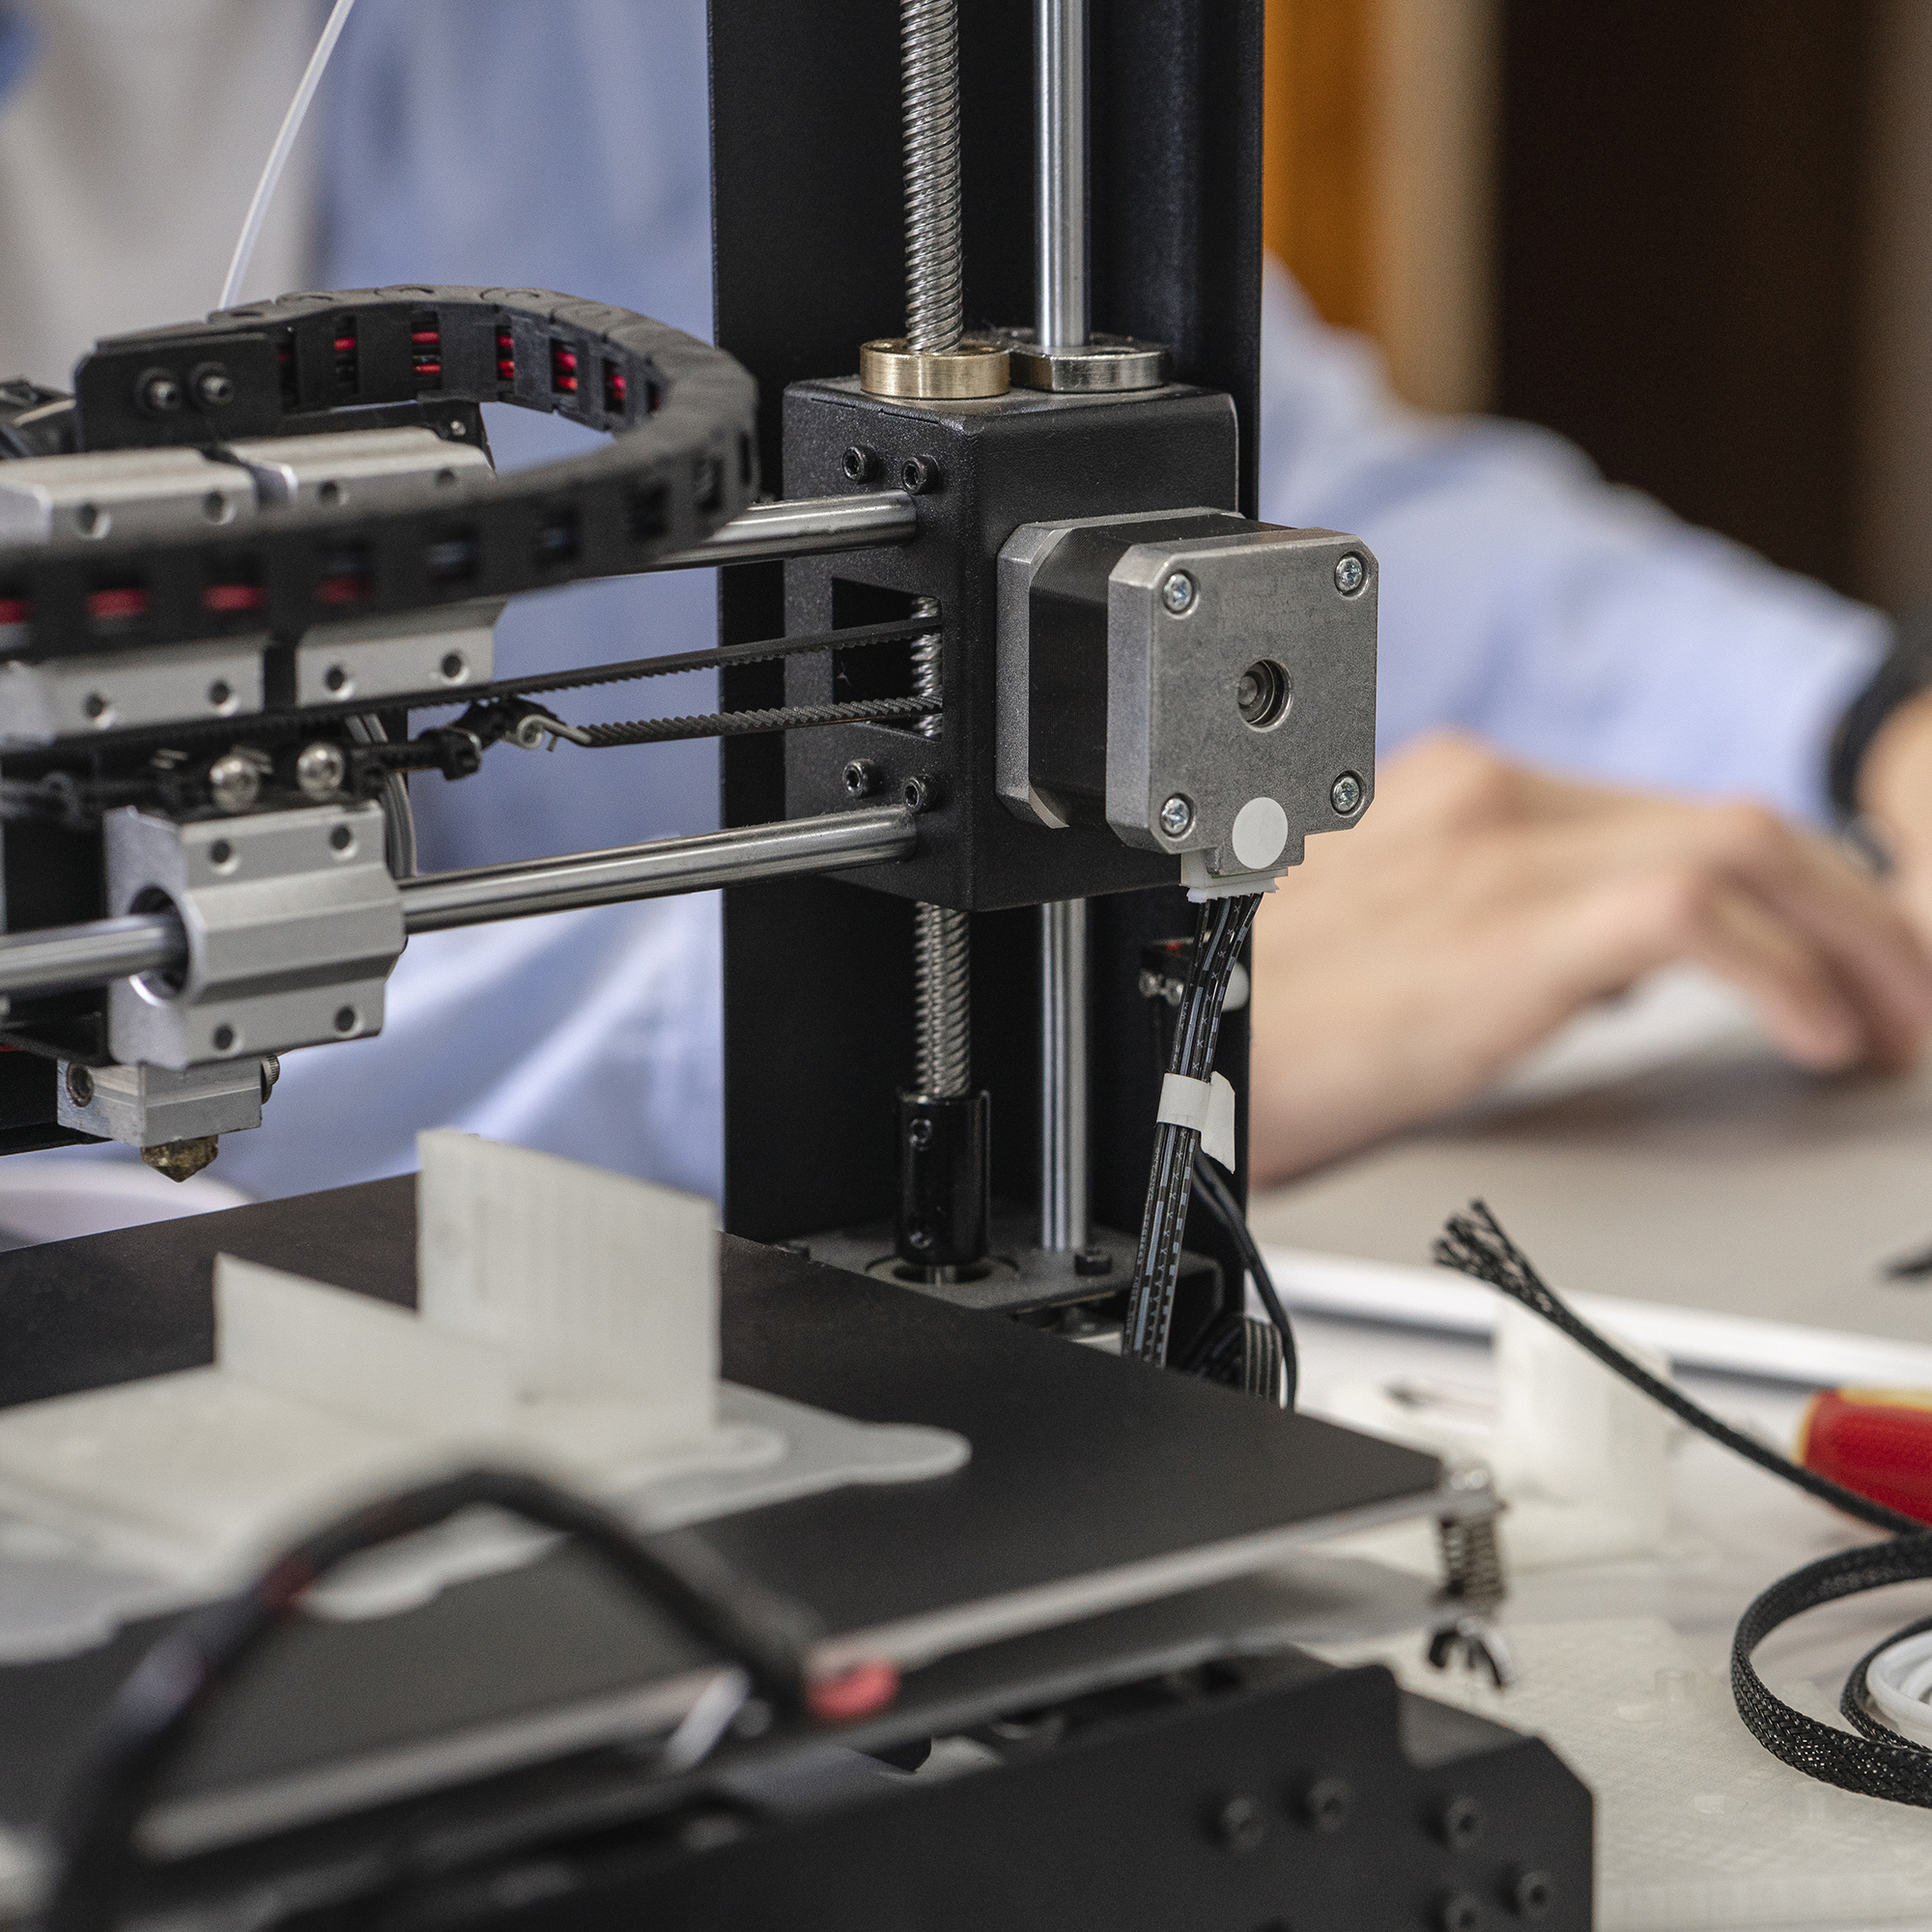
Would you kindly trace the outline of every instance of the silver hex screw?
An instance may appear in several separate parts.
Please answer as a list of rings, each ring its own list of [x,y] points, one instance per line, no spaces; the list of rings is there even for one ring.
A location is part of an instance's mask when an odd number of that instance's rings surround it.
[[[1186,796],[1177,793],[1169,797],[1161,806],[1158,815],[1158,823],[1163,833],[1172,838],[1183,837],[1194,823],[1195,810],[1191,801]]]
[[[1345,772],[1334,781],[1330,793],[1331,806],[1338,814],[1346,817],[1353,815],[1363,805],[1364,787],[1359,777],[1351,772]]]
[[[1367,574],[1365,562],[1359,554],[1351,552],[1344,554],[1336,563],[1333,575],[1337,589],[1345,596],[1352,596],[1360,590],[1365,582]]]
[[[213,761],[209,770],[208,782],[211,797],[220,810],[231,813],[245,810],[255,804],[261,789],[261,773],[255,762],[239,752],[231,752]]]
[[[297,780],[298,788],[305,796],[317,798],[328,796],[341,789],[347,770],[346,756],[339,746],[327,741],[318,741],[303,748],[297,760]]]
[[[1165,610],[1171,614],[1183,615],[1194,607],[1197,595],[1197,584],[1186,571],[1176,571],[1167,577],[1160,587],[1160,599]]]

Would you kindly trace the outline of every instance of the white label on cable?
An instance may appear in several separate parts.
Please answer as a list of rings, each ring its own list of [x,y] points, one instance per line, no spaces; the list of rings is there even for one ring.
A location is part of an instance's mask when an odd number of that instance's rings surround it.
[[[1201,1134],[1203,1151],[1232,1173],[1236,1165],[1235,1093],[1226,1077],[1216,1072],[1206,1082],[1172,1073],[1164,1075],[1157,1122],[1193,1128]]]

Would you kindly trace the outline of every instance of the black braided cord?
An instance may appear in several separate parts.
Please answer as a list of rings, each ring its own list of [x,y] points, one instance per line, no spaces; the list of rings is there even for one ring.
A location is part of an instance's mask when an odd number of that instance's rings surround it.
[[[1158,1367],[1166,1363],[1188,1196],[1200,1135],[1196,1129],[1162,1122],[1157,1128],[1122,1343],[1122,1352]],[[1205,900],[1177,1022],[1169,1071],[1196,1080],[1208,1079],[1230,980],[1261,902],[1259,894]]]
[[[575,1539],[639,1599],[666,1613],[683,1632],[744,1667],[752,1689],[787,1719],[814,1710],[806,1653],[818,1629],[812,1613],[732,1566],[696,1531],[681,1528],[642,1537],[605,1508],[526,1471],[479,1468],[428,1482],[353,1510],[305,1537],[244,1589],[193,1612],[153,1647],[117,1692],[58,1805],[52,1833],[62,1855],[61,1872],[42,1921],[47,1932],[103,1932],[122,1921],[123,1897],[143,1867],[135,1832],[164,1777],[202,1730],[224,1691],[296,1609],[307,1590],[346,1559],[485,1505]]]
[[[1615,1373],[1695,1429],[1771,1473],[1868,1524],[1892,1532],[1890,1540],[1837,1553],[1806,1565],[1769,1586],[1748,1607],[1734,1632],[1730,1682],[1741,1719],[1767,1751],[1815,1778],[1860,1794],[1932,1808],[1932,1751],[1895,1732],[1872,1714],[1867,1699],[1868,1668],[1886,1648],[1932,1627],[1932,1617],[1911,1624],[1873,1648],[1851,1669],[1841,1695],[1840,1710],[1861,1735],[1852,1735],[1798,1712],[1768,1690],[1751,1662],[1755,1651],[1773,1632],[1808,1609],[1891,1584],[1932,1578],[1932,1532],[1922,1522],[1826,1478],[1744,1435],[1636,1362],[1571,1311],[1506,1234],[1486,1204],[1476,1201],[1466,1215],[1452,1216],[1432,1249],[1436,1263],[1486,1282],[1547,1321]]]

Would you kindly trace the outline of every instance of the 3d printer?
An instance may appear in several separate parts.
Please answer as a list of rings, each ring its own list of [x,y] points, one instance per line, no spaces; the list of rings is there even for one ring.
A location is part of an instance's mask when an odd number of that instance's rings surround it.
[[[0,1667],[0,1814],[57,1921],[596,1925],[642,1911],[664,1923],[1431,1926],[1589,1922],[1589,1799],[1543,1747],[1292,1648],[1306,1604],[1279,1561],[1337,1525],[1425,1514],[1469,1543],[1492,1500],[1425,1458],[1292,1414],[1287,1325],[1247,1316],[1239,1200],[1245,1024],[1228,1005],[1255,903],[1312,834],[1351,826],[1373,796],[1376,559],[1354,537],[1255,523],[1261,5],[1211,0],[712,0],[718,348],[626,312],[540,291],[418,287],[291,297],[99,345],[67,396],[15,388],[0,419],[0,802],[5,820],[0,1134],[8,1151],[110,1137],[179,1175],[261,1120],[281,1054],[380,1030],[385,975],[412,932],[657,894],[726,887],[724,1365],[733,1380],[860,1419],[939,1424],[974,1445],[967,1468],[898,1492],[827,1493],[717,1518],[702,1548],[803,1619],[767,1677],[863,1657],[905,1674],[895,1699],[852,1713],[777,1698],[767,1720],[668,1753],[685,1712],[583,1730],[551,1720],[776,1640],[717,1576],[551,1496],[486,1482],[388,1520],[388,1535],[482,1500],[577,1534],[644,1594],[617,1638],[572,1548],[364,1626],[302,1625],[237,1684],[235,1721],[146,1757],[77,1831],[60,1797],[103,1709],[127,1745],[127,1672],[189,1611],[127,1623],[82,1654]],[[412,1185],[391,1182],[9,1257],[12,1405],[205,1360],[217,1247],[406,1303],[414,1295]],[[562,743],[576,754],[700,733],[724,740],[723,832],[456,874],[415,870],[406,779]],[[722,565],[722,645],[561,676],[497,680],[491,629],[507,597],[579,577]],[[610,434],[594,454],[497,475],[482,404],[547,409]],[[724,674],[716,717],[578,722],[624,682],[705,664]],[[935,1737],[974,1742],[973,1769],[908,1776]],[[74,1870],[115,1835],[111,1887]],[[168,1835],[172,1805],[223,1824]]]

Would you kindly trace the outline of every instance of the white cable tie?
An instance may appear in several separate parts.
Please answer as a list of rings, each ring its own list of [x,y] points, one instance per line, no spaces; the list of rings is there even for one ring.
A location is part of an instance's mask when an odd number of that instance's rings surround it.
[[[1230,1082],[1216,1071],[1208,1082],[1169,1072],[1163,1078],[1157,1122],[1194,1129],[1201,1134],[1202,1150],[1232,1174],[1236,1165],[1236,1096]]]
[[[226,309],[236,304],[270,206],[335,46],[355,0],[336,0],[286,114],[255,189],[227,273],[217,308]]]

